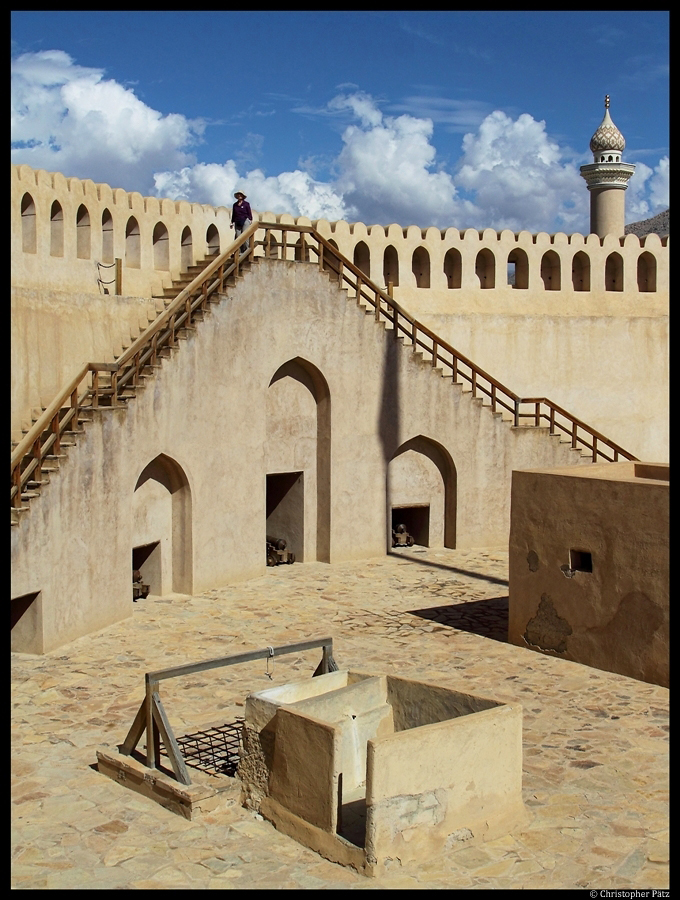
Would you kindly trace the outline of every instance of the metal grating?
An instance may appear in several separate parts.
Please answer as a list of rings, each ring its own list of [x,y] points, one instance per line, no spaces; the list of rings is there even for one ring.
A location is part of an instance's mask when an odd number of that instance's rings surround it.
[[[237,718],[235,721],[191,734],[185,735],[177,738],[177,743],[187,766],[212,774],[220,774],[234,777],[239,763],[239,747],[243,718]],[[167,757],[164,745],[161,750],[161,755]]]

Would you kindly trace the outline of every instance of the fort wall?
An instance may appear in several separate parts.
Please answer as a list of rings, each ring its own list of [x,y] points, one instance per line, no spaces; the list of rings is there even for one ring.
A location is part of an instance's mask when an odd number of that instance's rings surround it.
[[[668,460],[668,348],[669,238],[556,234],[484,230],[468,230],[372,225],[255,212],[258,221],[314,225],[320,233],[419,320],[514,391],[531,396],[548,396],[641,458]],[[13,328],[21,351],[13,356],[12,435],[30,416],[30,410],[50,401],[55,383],[64,384],[72,370],[119,343],[136,297],[149,302],[193,263],[230,245],[229,209],[155,198],[21,165],[12,167],[12,242]],[[66,336],[77,321],[65,314],[53,332],[53,310],[58,290],[64,311],[73,296],[109,336],[99,341]],[[40,333],[40,368],[27,376],[23,370],[31,356],[25,337],[37,329]],[[122,262],[122,297],[113,297],[113,260]],[[78,359],[61,351],[64,346],[73,347]]]

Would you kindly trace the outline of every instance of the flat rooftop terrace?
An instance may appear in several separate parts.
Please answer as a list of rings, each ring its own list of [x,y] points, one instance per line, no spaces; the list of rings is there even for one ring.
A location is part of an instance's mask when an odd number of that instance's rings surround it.
[[[194,596],[150,597],[135,603],[132,618],[44,656],[12,654],[12,888],[249,889],[475,888],[508,889],[668,889],[668,689],[507,645],[507,553],[500,550],[454,551],[413,547],[377,559],[330,566],[314,563],[271,568],[259,579]],[[321,858],[238,804],[238,784],[220,809],[189,822],[103,776],[95,770],[96,750],[122,743],[143,697],[143,676],[148,670],[331,635],[338,667],[402,676],[523,706],[523,797],[534,818],[521,832],[417,865],[398,867],[373,880]],[[160,694],[176,735],[234,734],[247,693],[311,676],[322,654],[314,650],[269,661],[270,680],[263,660],[162,682]]]

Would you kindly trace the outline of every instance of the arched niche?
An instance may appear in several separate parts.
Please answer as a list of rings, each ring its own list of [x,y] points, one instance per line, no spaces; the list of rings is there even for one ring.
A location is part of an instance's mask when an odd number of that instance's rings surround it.
[[[605,291],[623,291],[623,259],[619,253],[613,251],[607,258],[605,264]]]
[[[89,259],[91,254],[91,227],[89,211],[85,205],[81,204],[77,210],[76,221],[76,232],[77,258],[85,259]]]
[[[542,256],[540,273],[544,286],[545,290],[560,290],[561,284],[561,268],[560,259],[557,253],[553,250],[549,250]]]
[[[193,587],[192,516],[192,503],[190,486],[184,470],[175,460],[161,453],[145,466],[136,482],[132,507],[132,546],[133,560],[142,573],[142,580],[151,586],[151,593],[160,594],[174,593],[191,594]]]
[[[491,289],[495,287],[495,257],[492,251],[487,248],[483,248],[477,255],[475,263],[475,273],[479,281],[479,285],[481,289]]]
[[[132,215],[128,220],[125,233],[125,266],[133,268],[139,268],[141,263],[141,246],[140,229],[137,219]]]
[[[447,278],[447,289],[457,289],[461,288],[462,280],[462,257],[460,251],[455,248],[450,248],[445,255],[444,260],[444,273]]]
[[[591,269],[590,262],[590,257],[584,251],[578,251],[574,256],[572,262],[572,285],[575,292],[590,291],[590,273]]]
[[[220,247],[220,240],[218,228],[212,223],[208,228],[206,234],[206,238],[207,252],[208,256],[214,256],[219,255]]]
[[[430,288],[430,257],[426,247],[420,246],[415,249],[412,258],[412,270],[416,283],[416,287],[421,288]]]
[[[56,257],[63,257],[64,249],[64,221],[63,210],[58,201],[54,201],[51,208],[50,219],[50,255]]]
[[[399,287],[399,264],[398,253],[396,249],[393,245],[389,245],[385,248],[383,260],[383,274],[385,286],[388,290],[391,283],[393,287]]]
[[[188,270],[193,264],[193,242],[192,233],[190,227],[186,226],[182,231],[181,240],[181,258],[180,263],[182,272]]]
[[[358,268],[370,279],[370,253],[368,245],[364,241],[360,241],[354,246],[353,259],[354,265]]]
[[[114,260],[114,237],[113,220],[111,212],[105,208],[102,213],[102,220],[101,224],[102,234],[102,262],[111,264]]]
[[[419,533],[413,535],[417,544],[426,542],[425,546],[456,548],[457,473],[451,455],[440,443],[421,435],[409,440],[400,446],[390,460],[387,472],[388,548],[392,543],[391,538],[395,509],[397,518],[404,518],[408,530],[410,524]]]
[[[167,228],[162,222],[158,222],[154,228],[152,237],[153,249],[153,261],[155,270],[161,270],[165,271],[169,270],[169,237]]]
[[[529,268],[528,257],[525,251],[520,248],[515,248],[508,254],[507,272],[508,284],[514,289],[528,289],[529,283]]]
[[[270,380],[266,403],[266,436],[264,453],[268,492],[266,526],[290,529],[289,533],[275,534],[289,541],[289,547],[299,560],[330,562],[331,413],[330,394],[326,380],[318,368],[308,361],[297,356],[279,367]]]
[[[638,290],[642,292],[656,292],[656,276],[657,270],[656,259],[653,254],[645,251],[638,257],[637,266],[637,278]]]
[[[37,247],[36,216],[36,211],[34,199],[29,193],[25,193],[22,198],[21,204],[22,244],[22,252],[32,253],[36,253]]]

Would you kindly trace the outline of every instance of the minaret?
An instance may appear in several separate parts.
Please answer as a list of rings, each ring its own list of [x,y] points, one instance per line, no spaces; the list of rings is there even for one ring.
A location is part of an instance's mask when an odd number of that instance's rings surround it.
[[[613,122],[609,113],[610,98],[608,94],[605,98],[605,112],[603,120],[591,139],[590,146],[594,159],[594,163],[580,167],[580,174],[586,181],[590,195],[590,231],[602,238],[608,233],[623,238],[625,223],[625,193],[630,177],[634,174],[635,166],[621,162],[621,155],[625,147],[625,141],[622,134]]]

